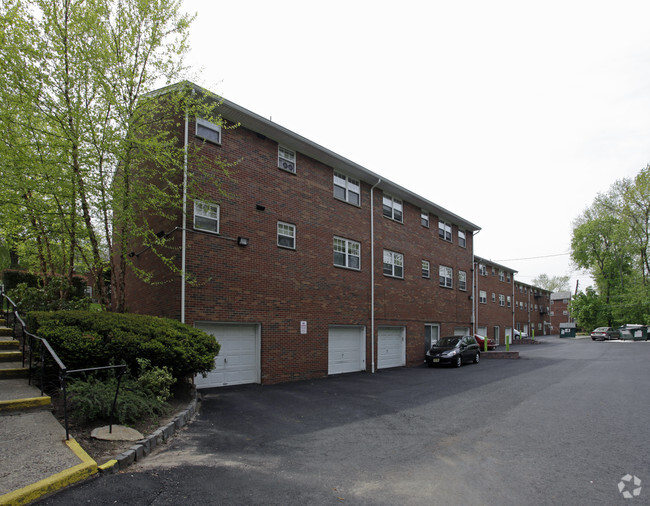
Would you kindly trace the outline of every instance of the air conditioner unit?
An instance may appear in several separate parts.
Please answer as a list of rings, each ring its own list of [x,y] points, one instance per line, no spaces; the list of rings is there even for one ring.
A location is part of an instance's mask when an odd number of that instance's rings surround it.
[[[290,161],[280,157],[279,162],[281,168],[283,169],[291,172],[295,172],[295,162]]]

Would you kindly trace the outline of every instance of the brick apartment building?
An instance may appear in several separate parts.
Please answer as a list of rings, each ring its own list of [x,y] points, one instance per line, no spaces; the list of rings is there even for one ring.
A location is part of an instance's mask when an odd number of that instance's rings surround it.
[[[238,161],[231,178],[221,181],[230,198],[215,190],[205,201],[188,202],[185,224],[181,213],[159,226],[179,251],[176,266],[195,276],[196,282],[191,284],[162,267],[150,251],[141,251],[133,258],[137,267],[155,272],[152,286],[129,276],[127,306],[128,311],[175,318],[214,334],[222,347],[213,372],[196,380],[199,387],[252,383],[269,383],[321,377],[333,374],[422,364],[427,345],[439,336],[472,332],[473,236],[479,226],[321,146],[225,99],[218,110],[224,120],[241,125],[227,130],[202,118],[180,118],[179,142],[187,142],[228,161]]]
[[[550,306],[550,311],[551,333],[556,334],[560,334],[560,323],[567,323],[574,322],[570,315],[569,308],[569,303],[571,299],[571,291],[565,291],[563,292],[558,292],[551,295]]]

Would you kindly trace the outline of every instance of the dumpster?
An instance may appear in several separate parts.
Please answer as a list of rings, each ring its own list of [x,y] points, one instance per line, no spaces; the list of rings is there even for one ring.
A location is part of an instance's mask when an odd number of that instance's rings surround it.
[[[620,339],[625,340],[630,340],[639,341],[648,339],[648,327],[644,325],[636,324],[627,324],[619,327]]]
[[[565,322],[567,323],[559,323],[560,333],[560,338],[576,338],[576,323]]]

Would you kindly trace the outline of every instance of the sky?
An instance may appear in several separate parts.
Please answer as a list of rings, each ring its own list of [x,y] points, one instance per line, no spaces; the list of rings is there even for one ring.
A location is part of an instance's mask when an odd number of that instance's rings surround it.
[[[618,179],[635,176],[650,160],[650,2],[631,0],[552,0],[540,1],[430,0],[391,2],[381,0],[275,1],[241,0],[233,2],[184,0],[184,10],[198,15],[192,25],[187,63],[192,69],[190,80],[333,151],[418,194],[481,227],[474,244],[474,253],[519,271],[515,279],[529,284],[542,272],[550,276],[570,275],[570,291],[592,284],[590,277],[572,266],[569,254],[573,221]]]

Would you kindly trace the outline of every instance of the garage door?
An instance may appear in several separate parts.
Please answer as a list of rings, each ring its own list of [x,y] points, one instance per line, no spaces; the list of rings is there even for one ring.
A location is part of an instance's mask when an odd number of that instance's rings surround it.
[[[378,330],[378,341],[377,364],[378,369],[394,367],[405,366],[406,362],[405,357],[405,327],[380,327]]]
[[[332,326],[329,328],[328,343],[328,374],[331,375],[365,370],[365,328],[354,326]]]
[[[214,369],[204,378],[200,374],[195,377],[196,388],[216,387],[260,382],[260,339],[257,325],[220,324],[201,322],[197,322],[194,326],[214,336],[221,346],[219,354],[215,359]]]

